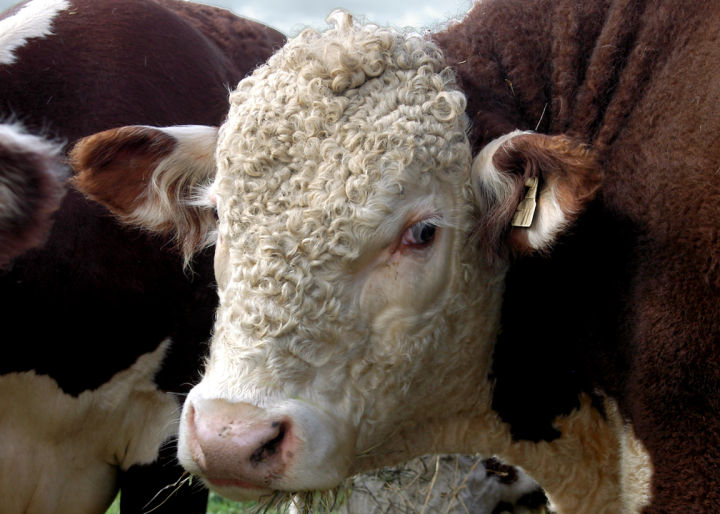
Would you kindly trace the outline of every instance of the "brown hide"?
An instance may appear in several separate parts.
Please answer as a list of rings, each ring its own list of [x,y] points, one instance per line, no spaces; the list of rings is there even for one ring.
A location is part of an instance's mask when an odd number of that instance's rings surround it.
[[[477,4],[464,21],[435,36],[468,96],[468,113],[473,121],[472,138],[477,151],[494,138],[516,128],[565,135],[590,146],[604,176],[601,194],[571,232],[560,240],[550,259],[535,256],[516,261],[509,272],[503,318],[504,331],[496,348],[493,371],[496,381],[494,405],[519,439],[552,439],[551,418],[574,408],[578,391],[607,394],[618,401],[621,412],[650,453],[653,462],[652,501],[645,513],[720,511],[720,245],[720,148],[716,141],[720,128],[717,100],[720,95],[720,48],[717,41],[720,15],[716,1],[492,0]],[[529,290],[536,300],[528,303]]]

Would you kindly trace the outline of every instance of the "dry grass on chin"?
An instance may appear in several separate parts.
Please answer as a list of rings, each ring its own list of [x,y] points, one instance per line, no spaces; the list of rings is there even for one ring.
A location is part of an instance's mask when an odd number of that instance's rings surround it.
[[[326,492],[306,492],[297,494],[278,492],[258,502],[233,502],[211,492],[206,514],[489,514],[494,510],[483,505],[484,485],[491,481],[492,470],[484,471],[481,456],[434,455],[416,459],[404,464],[351,478],[334,490]],[[535,509],[516,507],[513,514],[550,514],[549,510],[543,507]],[[119,514],[119,497],[106,514]]]

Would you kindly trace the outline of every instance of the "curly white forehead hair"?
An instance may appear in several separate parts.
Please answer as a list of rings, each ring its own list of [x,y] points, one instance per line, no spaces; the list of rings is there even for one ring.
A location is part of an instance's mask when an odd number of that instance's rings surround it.
[[[230,98],[231,108],[227,122],[221,129],[218,148],[219,182],[216,186],[219,196],[249,195],[245,202],[277,200],[286,205],[291,196],[302,204],[318,207],[330,201],[337,207],[338,193],[350,204],[364,205],[374,184],[394,179],[412,163],[415,172],[434,170],[451,171],[470,162],[466,138],[465,96],[457,89],[453,72],[446,67],[441,51],[429,40],[417,34],[406,35],[391,29],[356,23],[348,12],[336,11],[330,18],[336,26],[321,34],[310,28],[289,42],[251,76],[242,81]],[[313,192],[313,184],[330,195],[299,199]]]

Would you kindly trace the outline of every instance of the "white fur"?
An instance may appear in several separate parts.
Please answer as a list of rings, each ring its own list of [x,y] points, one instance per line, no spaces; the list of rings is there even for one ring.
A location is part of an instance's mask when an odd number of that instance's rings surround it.
[[[0,65],[6,65],[13,64],[16,59],[14,52],[26,44],[29,39],[46,37],[52,34],[52,25],[55,18],[60,12],[70,8],[70,2],[66,0],[31,0],[18,12],[12,16],[0,21]]]
[[[163,226],[173,219],[173,213],[178,205],[187,202],[188,198],[170,196],[170,186],[175,186],[179,178],[184,183],[198,184],[198,188],[210,182],[214,177],[216,168],[214,155],[217,138],[217,128],[196,125],[160,128],[148,127],[150,129],[162,131],[177,140],[177,146],[172,153],[159,162],[153,171],[148,191],[148,200],[141,203],[136,211],[131,215],[137,224],[150,228]]]
[[[622,417],[616,402],[610,399],[606,399],[605,405],[608,418],[620,442],[621,450],[620,472],[622,488],[622,501],[625,513],[632,514],[640,514],[645,506],[650,505],[652,498],[651,482],[654,470],[650,454],[642,443],[635,435],[632,425]]]
[[[28,134],[19,124],[0,123],[0,146],[5,148],[8,153],[20,152],[25,153],[37,154],[46,157],[39,162],[53,162],[60,155],[62,147],[58,144],[52,143],[40,137]],[[18,175],[17,170],[4,168],[0,161],[0,225],[3,225],[24,214],[25,210],[24,206],[25,200],[22,195],[18,196],[18,191],[22,191],[23,187],[19,186],[27,179]],[[61,168],[56,169],[48,165],[47,172],[51,174],[56,174],[58,179],[61,179],[60,172]]]
[[[20,150],[31,153],[46,153],[52,155],[58,155],[61,150],[61,146],[57,144],[53,144],[40,137],[29,134],[18,123],[0,123],[0,140],[4,146]]]
[[[0,173],[0,226],[5,227],[9,221],[15,219],[17,216],[22,215],[22,206],[23,198],[17,195],[7,182],[11,177],[6,176],[8,174]]]
[[[640,440],[635,435],[631,424],[626,424],[621,435],[622,454],[621,469],[621,484],[623,484],[623,501],[626,513],[640,514],[645,507],[650,505],[652,498],[651,483],[654,470],[650,454]]]
[[[507,174],[498,170],[493,163],[494,153],[505,148],[512,148],[512,138],[534,132],[517,130],[500,137],[489,143],[476,157],[473,164],[473,186],[481,212],[485,213],[492,209],[494,204],[502,203],[507,196],[514,193],[515,183]],[[540,190],[537,200],[537,206],[531,227],[515,229],[526,232],[528,245],[535,250],[544,250],[552,246],[556,238],[568,225],[569,221],[560,206],[556,184],[554,180],[546,180]]]
[[[111,381],[92,391],[86,391],[75,397],[65,394],[50,377],[32,372],[12,373],[0,377],[0,466],[0,490],[6,492],[0,499],[0,511],[4,514],[45,514],[49,512],[73,514],[94,514],[105,511],[115,495],[117,469],[126,469],[132,465],[152,462],[156,457],[160,444],[176,432],[179,404],[171,395],[158,391],[152,380],[160,365],[170,342],[166,341],[154,352],[143,355],[129,368],[116,374]]]
[[[516,130],[500,137],[487,144],[475,158],[472,166],[473,184],[473,190],[482,214],[488,212],[494,204],[501,203],[508,195],[512,194],[515,187],[515,181],[505,173],[501,172],[494,166],[493,159],[495,153],[506,144],[510,145],[513,138],[521,135],[532,134],[532,131],[522,131]]]
[[[558,199],[557,186],[555,181],[548,180],[545,187],[541,189],[537,202],[537,210],[532,224],[527,230],[528,243],[530,247],[536,250],[545,250],[550,248],[555,242],[558,236],[562,232],[569,226],[570,221],[560,206]]]

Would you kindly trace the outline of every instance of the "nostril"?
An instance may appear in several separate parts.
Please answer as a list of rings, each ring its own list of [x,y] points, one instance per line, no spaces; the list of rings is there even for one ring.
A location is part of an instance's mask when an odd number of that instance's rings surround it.
[[[232,480],[256,484],[267,484],[269,480],[275,480],[281,475],[293,456],[291,452],[295,440],[292,420],[279,415],[268,415],[255,406],[239,402],[231,403],[224,400],[205,400],[201,402],[193,402],[194,409],[188,406],[184,423],[186,435],[185,443],[188,450],[187,459],[200,475],[210,480]]]
[[[284,439],[288,428],[286,423],[282,423],[274,421],[271,426],[277,430],[276,436],[264,443],[251,454],[250,461],[254,467],[266,461],[276,454]]]

